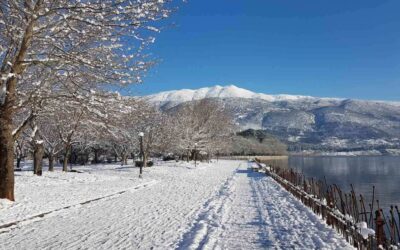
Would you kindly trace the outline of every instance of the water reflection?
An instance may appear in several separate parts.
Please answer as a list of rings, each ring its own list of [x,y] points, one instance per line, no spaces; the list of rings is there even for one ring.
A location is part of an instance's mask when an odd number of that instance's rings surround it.
[[[350,189],[350,184],[353,184],[357,194],[361,193],[365,196],[366,208],[371,203],[372,195],[372,188],[375,184],[376,190],[375,197],[379,199],[381,207],[387,209],[391,205],[400,205],[400,157],[380,156],[341,157],[313,157],[293,156],[288,159],[288,165],[299,172],[303,172],[308,177],[314,177],[322,180],[325,176],[328,183],[335,183],[348,192]]]

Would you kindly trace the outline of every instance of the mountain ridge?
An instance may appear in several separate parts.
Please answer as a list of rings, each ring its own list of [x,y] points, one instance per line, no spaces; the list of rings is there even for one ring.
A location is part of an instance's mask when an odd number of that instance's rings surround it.
[[[157,93],[144,96],[144,98],[152,102],[179,102],[179,103],[207,98],[248,98],[246,99],[256,98],[264,100],[273,102],[278,101],[293,101],[302,99],[325,100],[335,100],[339,101],[350,100],[384,103],[385,103],[397,106],[400,106],[400,101],[371,100],[358,99],[352,98],[326,97],[320,97],[301,95],[280,94],[274,95],[254,92],[249,90],[232,85],[220,86],[222,85],[217,85],[210,87],[204,87],[197,89],[184,89],[176,90],[164,91]]]
[[[380,101],[334,98],[323,98],[307,96],[285,95],[269,95],[253,92],[231,85],[223,87],[218,85],[217,86],[195,90],[170,91],[143,97],[146,100],[153,104],[161,110],[168,111],[180,105],[186,105],[192,102],[205,98],[215,99],[222,103],[225,109],[232,114],[240,130],[251,129],[257,129],[267,131],[289,145],[289,150],[296,151],[299,147],[303,150],[341,151],[352,150],[377,150],[383,153],[393,149],[400,149],[400,102]]]

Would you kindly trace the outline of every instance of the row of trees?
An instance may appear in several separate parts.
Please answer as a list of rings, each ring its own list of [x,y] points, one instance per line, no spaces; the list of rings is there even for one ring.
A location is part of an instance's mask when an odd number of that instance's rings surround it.
[[[244,131],[238,132],[235,137],[232,137],[232,143],[229,144],[232,145],[231,154],[236,155],[256,155],[260,156],[269,155],[287,155],[287,146],[281,142],[276,138],[270,134],[263,130],[257,130],[249,129]]]
[[[32,121],[29,127],[21,135],[16,143],[15,152],[18,169],[22,158],[32,155],[35,174],[42,175],[42,160],[44,156],[48,158],[49,171],[54,171],[54,161],[61,158],[63,162],[63,171],[68,171],[68,162],[72,157],[75,163],[85,164],[90,159],[95,163],[99,162],[101,157],[115,158],[123,164],[127,164],[127,158],[140,153],[139,134],[142,134],[144,164],[149,156],[158,156],[171,154],[177,156],[187,155],[189,149],[192,153],[195,144],[198,150],[209,155],[219,153],[226,149],[234,128],[231,117],[226,113],[218,103],[210,100],[204,100],[180,107],[172,113],[161,113],[149,104],[137,98],[129,97],[112,98],[109,93],[106,98],[99,96],[99,100],[93,101],[93,95],[90,107],[81,104],[69,101],[62,104],[47,105]],[[93,104],[98,102],[98,106]]]
[[[108,125],[104,120],[111,119],[109,109],[118,108],[118,96],[104,92],[112,86],[124,86],[141,81],[141,77],[153,63],[147,56],[146,49],[154,40],[153,34],[158,33],[160,20],[168,17],[171,12],[169,1],[150,0],[27,0],[0,0],[0,198],[14,200],[14,148],[23,146],[26,140],[19,138],[28,127],[31,133],[30,143],[36,156],[40,156],[44,150],[50,150],[54,155],[60,150],[57,142],[46,137],[60,138],[64,154],[68,154],[70,148],[78,134],[78,128],[95,126],[99,128],[97,132],[108,129]],[[42,125],[48,123],[47,129]],[[51,120],[58,121],[49,124]],[[108,106],[111,101],[114,105]]]
[[[14,167],[15,155],[17,166],[29,151],[34,157],[35,174],[41,175],[42,170],[41,163],[44,156],[48,157],[50,170],[54,168],[54,162],[61,154],[63,159],[63,170],[67,170],[68,160],[75,151],[93,153],[95,158],[103,151],[111,151],[125,163],[129,154],[136,152],[138,148],[138,132],[144,132],[144,156],[165,152],[180,154],[196,144],[200,150],[210,153],[226,151],[225,144],[233,129],[230,118],[215,101],[207,100],[177,107],[174,112],[160,113],[140,99],[125,97],[106,91],[141,82],[142,77],[155,62],[148,58],[147,47],[154,42],[154,34],[159,32],[160,20],[168,17],[172,10],[171,1],[161,0],[0,0],[0,199],[5,198],[14,201]]]

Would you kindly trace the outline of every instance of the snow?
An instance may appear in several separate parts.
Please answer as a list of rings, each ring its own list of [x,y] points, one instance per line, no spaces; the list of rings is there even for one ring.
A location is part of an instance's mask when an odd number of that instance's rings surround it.
[[[291,195],[270,178],[261,173],[257,173],[245,168],[245,164],[241,164],[234,175],[223,185],[217,197],[209,201],[193,226],[180,245],[182,249],[285,249],[351,249],[343,239],[337,236],[334,230],[330,229]]]
[[[387,152],[391,155],[396,156],[400,156],[400,149],[386,149]]]
[[[43,177],[32,176],[29,172],[16,172],[16,203],[0,200],[0,249],[180,249],[257,249],[274,248],[283,249],[290,248],[309,249],[313,248],[336,249],[351,248],[347,243],[321,220],[269,177],[248,170],[246,161],[226,161],[199,163],[197,167],[190,163],[180,162],[158,163],[153,167],[145,169],[143,180],[138,178],[138,169],[130,166],[108,165],[83,166],[74,168],[85,173],[63,173],[58,170],[53,173],[45,172]]]
[[[356,223],[358,224],[356,225],[359,230],[360,234],[362,235],[364,239],[367,239],[370,235],[374,235],[375,233],[376,232],[372,229],[368,228],[367,223],[365,222],[358,222],[360,223]]]
[[[276,137],[291,144],[298,142],[309,144],[312,148],[327,151],[341,151],[351,149],[369,150],[367,149],[378,150],[367,154],[385,154],[384,149],[399,149],[399,123],[397,119],[400,115],[398,106],[391,102],[366,101],[353,99],[323,98],[304,96],[280,95],[268,95],[254,92],[231,85],[227,86],[218,86],[202,88],[195,90],[186,89],[161,93],[142,97],[160,110],[176,113],[177,109],[172,109],[182,103],[205,98],[216,98],[224,109],[234,117],[234,121],[239,130],[254,129],[262,129],[267,130]]]
[[[6,87],[7,87],[5,83],[4,82],[1,86],[0,84],[0,104],[3,104],[4,103],[7,91]]]
[[[5,209],[10,207],[10,206],[14,203],[10,201],[5,199],[0,199],[0,209],[4,210]]]
[[[260,93],[256,93],[233,85],[225,86],[216,85],[216,86],[197,89],[198,90],[186,89],[178,90],[162,92],[157,94],[151,95],[144,97],[149,101],[155,103],[166,103],[170,102],[179,103],[207,98],[236,98],[257,99],[261,99],[267,101],[273,102],[278,101],[293,101],[305,99],[316,99],[313,97],[308,96],[292,95],[269,95]]]
[[[5,82],[9,79],[16,76],[14,73],[6,73],[8,74],[0,75],[0,80]]]
[[[328,152],[309,150],[304,150],[303,149],[302,154],[307,155],[326,156],[341,156],[346,157],[365,156],[381,156],[382,154],[380,151],[376,150],[362,150],[358,151],[338,152]]]

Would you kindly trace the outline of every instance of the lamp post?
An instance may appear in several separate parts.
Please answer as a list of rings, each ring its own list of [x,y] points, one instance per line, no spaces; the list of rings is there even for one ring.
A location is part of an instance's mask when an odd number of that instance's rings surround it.
[[[194,146],[195,146],[194,149],[194,153],[195,167],[197,167],[197,143],[195,143]]]
[[[140,169],[139,178],[142,178],[144,162],[145,159],[144,158],[143,140],[144,134],[145,133],[141,132],[137,135],[139,135],[140,147],[140,151],[142,162],[143,163],[139,165]]]

